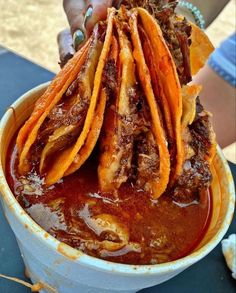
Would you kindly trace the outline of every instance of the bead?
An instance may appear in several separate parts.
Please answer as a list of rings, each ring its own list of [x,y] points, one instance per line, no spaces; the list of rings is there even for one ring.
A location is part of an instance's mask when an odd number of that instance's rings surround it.
[[[200,28],[204,30],[205,28],[205,21],[203,16],[200,10],[195,6],[193,4],[186,1],[179,1],[179,6],[187,8],[192,14],[194,16],[196,23]]]

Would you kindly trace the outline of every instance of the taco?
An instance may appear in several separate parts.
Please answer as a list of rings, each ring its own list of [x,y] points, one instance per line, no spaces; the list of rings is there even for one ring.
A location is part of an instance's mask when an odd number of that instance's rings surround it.
[[[62,109],[66,111],[64,119],[61,118],[62,125],[53,121],[55,116],[53,115],[47,123],[46,131],[50,130],[51,134],[42,152],[40,162],[40,173],[46,170],[47,158],[51,156],[56,152],[63,149],[71,142],[76,139],[81,132],[84,124],[91,98],[94,80],[95,73],[102,48],[102,43],[100,39],[101,37],[97,27],[92,37],[91,43],[88,52],[85,63],[80,71],[76,80],[76,85],[77,89],[75,93],[71,97],[67,97]]]
[[[130,173],[133,147],[133,121],[132,117],[134,108],[132,102],[132,95],[136,83],[135,76],[135,66],[130,42],[121,28],[121,24],[116,17],[115,21],[116,27],[116,32],[118,36],[120,52],[119,53],[119,66],[120,70],[116,67],[117,85],[119,90],[114,93],[115,97],[111,97],[111,104],[107,110],[105,117],[104,129],[101,141],[101,148],[100,163],[98,169],[98,174],[100,186],[103,191],[111,191],[119,189],[120,185],[128,179]]]
[[[17,140],[19,155],[19,174],[25,174],[33,169],[40,173],[48,187],[62,178],[75,172],[90,158],[94,149],[98,150],[98,180],[101,191],[119,196],[119,190],[123,184],[129,184],[147,192],[155,199],[167,191],[173,192],[174,196],[187,195],[209,186],[211,181],[211,162],[214,156],[216,143],[210,120],[210,113],[205,111],[199,100],[201,86],[188,84],[192,77],[204,64],[213,48],[205,34],[181,17],[177,17],[167,4],[161,12],[155,12],[154,17],[145,9],[138,7],[128,9],[123,5],[119,10],[109,9],[107,20],[98,24],[89,40],[84,46],[66,65],[50,85],[45,93],[37,102],[31,116],[20,131]],[[165,22],[163,11],[169,13],[168,23]],[[200,46],[203,50],[203,55],[199,58]],[[98,142],[99,148],[94,148]]]
[[[82,165],[88,158],[90,156],[93,149],[98,140],[103,123],[104,119],[104,114],[106,103],[110,96],[115,90],[115,73],[118,56],[118,46],[116,38],[113,35],[110,52],[104,68],[102,84],[102,89],[99,102],[97,107],[91,127],[91,129],[88,135],[84,145],[81,149],[81,151],[77,154],[72,163],[65,173],[65,177],[66,176],[74,172],[79,169]]]
[[[19,154],[19,164],[18,169],[20,174],[25,174],[32,168],[35,157],[40,156],[40,164],[39,169],[42,174],[46,174],[45,180],[47,184],[51,185],[61,178],[72,163],[88,134],[92,120],[100,95],[104,97],[101,90],[101,78],[106,58],[110,48],[112,34],[114,9],[111,9],[108,17],[106,34],[103,28],[95,28],[92,36],[85,45],[66,65],[55,78],[41,98],[37,101],[32,114],[20,131],[17,138],[17,143]],[[100,108],[105,108],[102,100],[98,111],[99,115],[104,116]],[[61,164],[65,167],[57,169],[57,164]],[[53,158],[54,153],[57,158],[56,162]],[[92,144],[89,148],[93,149]],[[66,158],[62,154],[66,154]],[[70,157],[67,156],[70,152]]]
[[[160,196],[166,189],[169,181],[170,167],[170,158],[168,150],[165,130],[161,122],[162,121],[160,109],[158,105],[153,91],[151,78],[149,70],[146,63],[139,35],[138,28],[137,18],[141,11],[139,8],[134,10],[131,16],[129,21],[130,25],[131,36],[134,48],[134,57],[137,65],[137,69],[140,82],[142,87],[150,110],[151,122],[151,131],[145,137],[144,143],[148,149],[147,153],[141,154],[150,158],[149,163],[145,169],[149,169],[152,170],[150,163],[156,165],[156,172],[153,172],[154,176],[147,176],[145,186],[148,190],[152,192],[153,197],[156,198]],[[143,166],[140,169],[140,165],[138,168],[139,172],[138,177],[143,175]],[[143,165],[143,161],[144,160],[139,160],[139,164]],[[153,160],[157,155],[160,160]],[[158,150],[158,155],[156,154],[155,146]],[[148,35],[146,29],[143,25],[143,28]],[[153,155],[153,151],[155,155]]]
[[[17,145],[19,153],[19,165],[18,169],[21,174],[23,174],[29,171],[31,167],[29,158],[30,154],[30,149],[36,140],[37,138],[38,132],[41,126],[51,111],[60,100],[62,99],[63,95],[74,80],[82,67],[85,61],[88,50],[91,40],[90,38],[85,46],[81,50],[75,54],[74,58],[69,61],[66,66],[62,69],[49,86],[44,94],[38,99],[36,103],[33,111],[30,117],[26,122],[22,128],[21,128],[17,137]]]
[[[113,17],[116,9],[110,9],[108,13],[107,26],[105,38],[104,43],[99,59],[94,78],[94,85],[91,98],[83,128],[75,144],[68,148],[60,152],[47,173],[45,179],[47,185],[51,185],[55,183],[62,178],[67,170],[73,162],[82,148],[89,133],[93,124],[93,117],[98,113],[103,116],[104,114],[100,108],[96,114],[96,108],[99,102],[103,103],[104,95],[101,88],[102,82],[102,76],[106,60],[108,56],[110,49],[112,41],[113,21]],[[92,150],[95,145],[96,141],[94,139],[93,144],[90,144],[89,148]],[[100,127],[97,131],[98,135],[99,134],[102,124],[101,122]],[[101,108],[105,110],[105,106]],[[102,99],[99,99],[101,94]]]

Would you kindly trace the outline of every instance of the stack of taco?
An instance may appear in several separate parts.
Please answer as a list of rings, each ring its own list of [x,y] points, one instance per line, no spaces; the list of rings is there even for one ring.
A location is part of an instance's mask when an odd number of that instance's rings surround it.
[[[170,189],[176,196],[187,195],[208,187],[211,181],[210,167],[215,151],[215,136],[210,123],[210,115],[202,106],[198,97],[201,90],[201,85],[188,84],[192,76],[196,74],[205,63],[213,47],[204,33],[194,25],[174,13],[173,1],[169,1],[171,6],[159,4],[157,11],[153,12],[150,7],[123,6],[118,10],[112,8],[108,10],[107,20],[99,23],[94,29],[93,33],[87,42],[62,69],[49,86],[45,93],[39,98],[31,115],[19,132],[17,139],[19,158],[19,174],[25,174],[35,168],[45,179],[45,184],[52,185],[62,178],[78,170],[91,155],[96,145],[99,144],[98,180],[102,191],[115,193],[126,181],[140,189],[145,190],[155,199]]]

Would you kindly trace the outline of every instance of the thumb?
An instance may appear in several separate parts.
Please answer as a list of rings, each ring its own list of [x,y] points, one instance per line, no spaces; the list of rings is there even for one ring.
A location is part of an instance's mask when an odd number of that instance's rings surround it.
[[[112,2],[114,1],[108,0],[103,1],[99,0],[94,0],[92,1],[87,1],[91,3],[90,4],[87,10],[88,13],[85,14],[85,22],[84,24],[87,31],[87,34],[90,35],[96,23],[100,21],[101,20],[105,20],[107,16],[107,8],[112,6]]]
[[[70,24],[71,34],[73,37],[73,41],[75,49],[78,49],[79,45],[85,41],[87,37],[86,32],[86,30],[84,26],[84,17],[86,9],[86,6],[85,1],[71,0],[63,0],[63,4],[64,8],[69,24]]]

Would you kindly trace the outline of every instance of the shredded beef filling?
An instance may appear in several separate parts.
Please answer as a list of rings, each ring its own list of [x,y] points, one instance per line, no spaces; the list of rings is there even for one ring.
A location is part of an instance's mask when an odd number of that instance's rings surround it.
[[[108,103],[111,104],[113,98],[113,101],[117,94],[117,76],[115,60],[114,59],[110,59],[106,62],[103,75],[102,80],[104,88],[105,86],[107,97],[108,95]]]
[[[207,188],[210,186],[212,178],[209,162],[205,159],[209,154],[209,150],[212,144],[211,137],[211,129],[210,118],[208,114],[204,109],[200,102],[199,98],[197,98],[196,105],[196,116],[194,121],[189,127],[191,138],[190,145],[194,151],[195,155],[190,158],[191,159],[186,160],[183,166],[183,172],[178,180],[175,188],[174,189],[174,196],[178,198],[188,198],[192,194],[196,193],[202,189]]]
[[[145,100],[144,94],[140,88],[136,88],[132,97],[131,101],[134,106],[133,111],[133,123],[134,139],[133,150],[131,178],[139,188],[145,190],[147,182],[154,179],[158,177],[159,171],[159,158],[158,149],[153,135],[151,129],[151,122],[150,111]]]
[[[157,21],[161,28],[164,37],[166,42],[175,62],[177,70],[181,84],[186,84],[191,81],[191,74],[189,54],[189,46],[191,43],[190,39],[191,31],[191,27],[185,19],[180,22],[177,20],[175,11],[174,11],[177,5],[177,0],[125,0],[121,2],[129,8],[138,7],[142,7],[146,9],[151,14],[155,17]]]
[[[137,185],[141,188],[145,189],[145,186],[148,181],[153,180],[158,177],[159,173],[159,159],[158,150],[152,133],[149,131],[150,132],[143,133],[138,136],[136,141],[137,145],[137,167],[138,165],[137,174]]]

